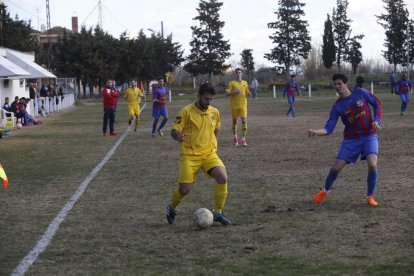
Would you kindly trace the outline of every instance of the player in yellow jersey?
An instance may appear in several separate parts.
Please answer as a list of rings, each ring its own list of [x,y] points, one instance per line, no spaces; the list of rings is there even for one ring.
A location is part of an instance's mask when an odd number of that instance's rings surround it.
[[[126,91],[124,95],[125,99],[128,101],[129,126],[135,119],[135,125],[134,130],[136,133],[140,120],[140,108],[139,103],[141,100],[141,98],[146,98],[145,96],[140,89],[136,86],[136,82],[132,80],[130,83],[130,87],[126,89]]]
[[[250,96],[249,86],[247,82],[242,79],[242,69],[238,68],[235,71],[236,75],[236,79],[230,82],[227,87],[226,92],[226,96],[230,98],[230,106],[232,117],[232,128],[234,136],[233,140],[234,146],[239,146],[237,131],[237,120],[240,116],[242,123],[242,138],[241,142],[242,146],[247,146],[246,138],[247,130],[247,96]]]
[[[215,179],[216,183],[214,194],[214,212],[213,210],[214,221],[227,225],[231,223],[222,213],[227,196],[227,174],[225,166],[217,154],[217,138],[221,124],[219,111],[210,105],[216,92],[214,87],[209,83],[205,83],[200,86],[197,100],[193,103],[184,107],[176,118],[171,133],[172,138],[180,143],[179,180],[179,187],[173,192],[171,202],[167,204],[167,220],[169,224],[174,224],[176,220],[176,208],[184,199],[187,194],[191,191],[199,170],[202,170],[209,177]]]

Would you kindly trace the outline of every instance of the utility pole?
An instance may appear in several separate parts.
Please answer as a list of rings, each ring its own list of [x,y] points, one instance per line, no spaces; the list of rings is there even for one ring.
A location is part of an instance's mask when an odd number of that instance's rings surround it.
[[[99,14],[98,17],[98,24],[100,29],[103,30],[102,14],[102,2],[99,0],[98,6],[98,10]]]
[[[47,25],[47,35],[48,45],[47,54],[48,70],[51,70],[52,65],[53,61],[53,47],[51,39],[51,28],[50,17],[50,13],[49,0],[46,0],[46,7]]]

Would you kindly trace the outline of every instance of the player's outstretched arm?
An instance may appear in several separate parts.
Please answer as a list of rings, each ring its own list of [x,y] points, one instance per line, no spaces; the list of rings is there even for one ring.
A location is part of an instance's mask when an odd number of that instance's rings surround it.
[[[321,128],[323,129],[309,129],[308,132],[308,137],[321,136],[327,135],[328,134],[326,130],[327,129]]]

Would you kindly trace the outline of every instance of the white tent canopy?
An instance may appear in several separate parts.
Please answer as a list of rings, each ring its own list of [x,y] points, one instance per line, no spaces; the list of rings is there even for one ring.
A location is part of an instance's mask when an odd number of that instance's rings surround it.
[[[28,77],[33,79],[40,78],[56,78],[56,76],[45,69],[39,65],[35,63],[32,59],[33,56],[30,56],[20,52],[10,50],[6,50],[6,58],[16,65],[29,73]]]
[[[23,77],[29,77],[30,73],[20,67],[14,63],[0,55],[0,78],[4,78]]]

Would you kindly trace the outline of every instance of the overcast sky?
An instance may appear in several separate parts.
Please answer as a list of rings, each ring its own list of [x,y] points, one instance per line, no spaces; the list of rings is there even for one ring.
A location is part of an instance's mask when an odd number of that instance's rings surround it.
[[[173,41],[181,44],[185,54],[189,54],[189,43],[191,39],[191,31],[190,27],[195,25],[194,17],[198,14],[196,10],[199,4],[199,0],[101,0],[102,6],[102,25],[104,30],[116,37],[126,30],[133,35],[138,33],[141,28],[150,36],[149,28],[159,33],[163,21],[164,36],[173,33]],[[220,11],[220,20],[225,21],[225,25],[223,29],[224,38],[230,42],[232,55],[230,61],[234,64],[241,60],[240,54],[243,49],[253,49],[253,55],[256,66],[272,64],[263,57],[265,53],[269,53],[273,46],[269,37],[272,32],[267,27],[267,23],[277,21],[274,13],[278,8],[278,0],[220,0],[224,3]],[[378,24],[375,16],[385,12],[384,5],[381,0],[349,0],[348,17],[353,21],[351,24],[352,34],[364,34],[361,50],[365,59],[381,59],[381,52],[385,37],[383,28]],[[51,26],[60,26],[71,29],[71,19],[74,15],[78,17],[79,25],[90,27],[98,24],[99,16],[99,0],[49,0],[50,8]],[[321,44],[325,20],[332,11],[336,4],[337,0],[301,0],[304,4],[305,18],[308,22],[313,44]],[[20,19],[31,20],[33,28],[37,29],[46,24],[46,0],[1,0],[8,6],[11,16],[18,14]],[[405,0],[411,18],[414,19],[414,0]]]

